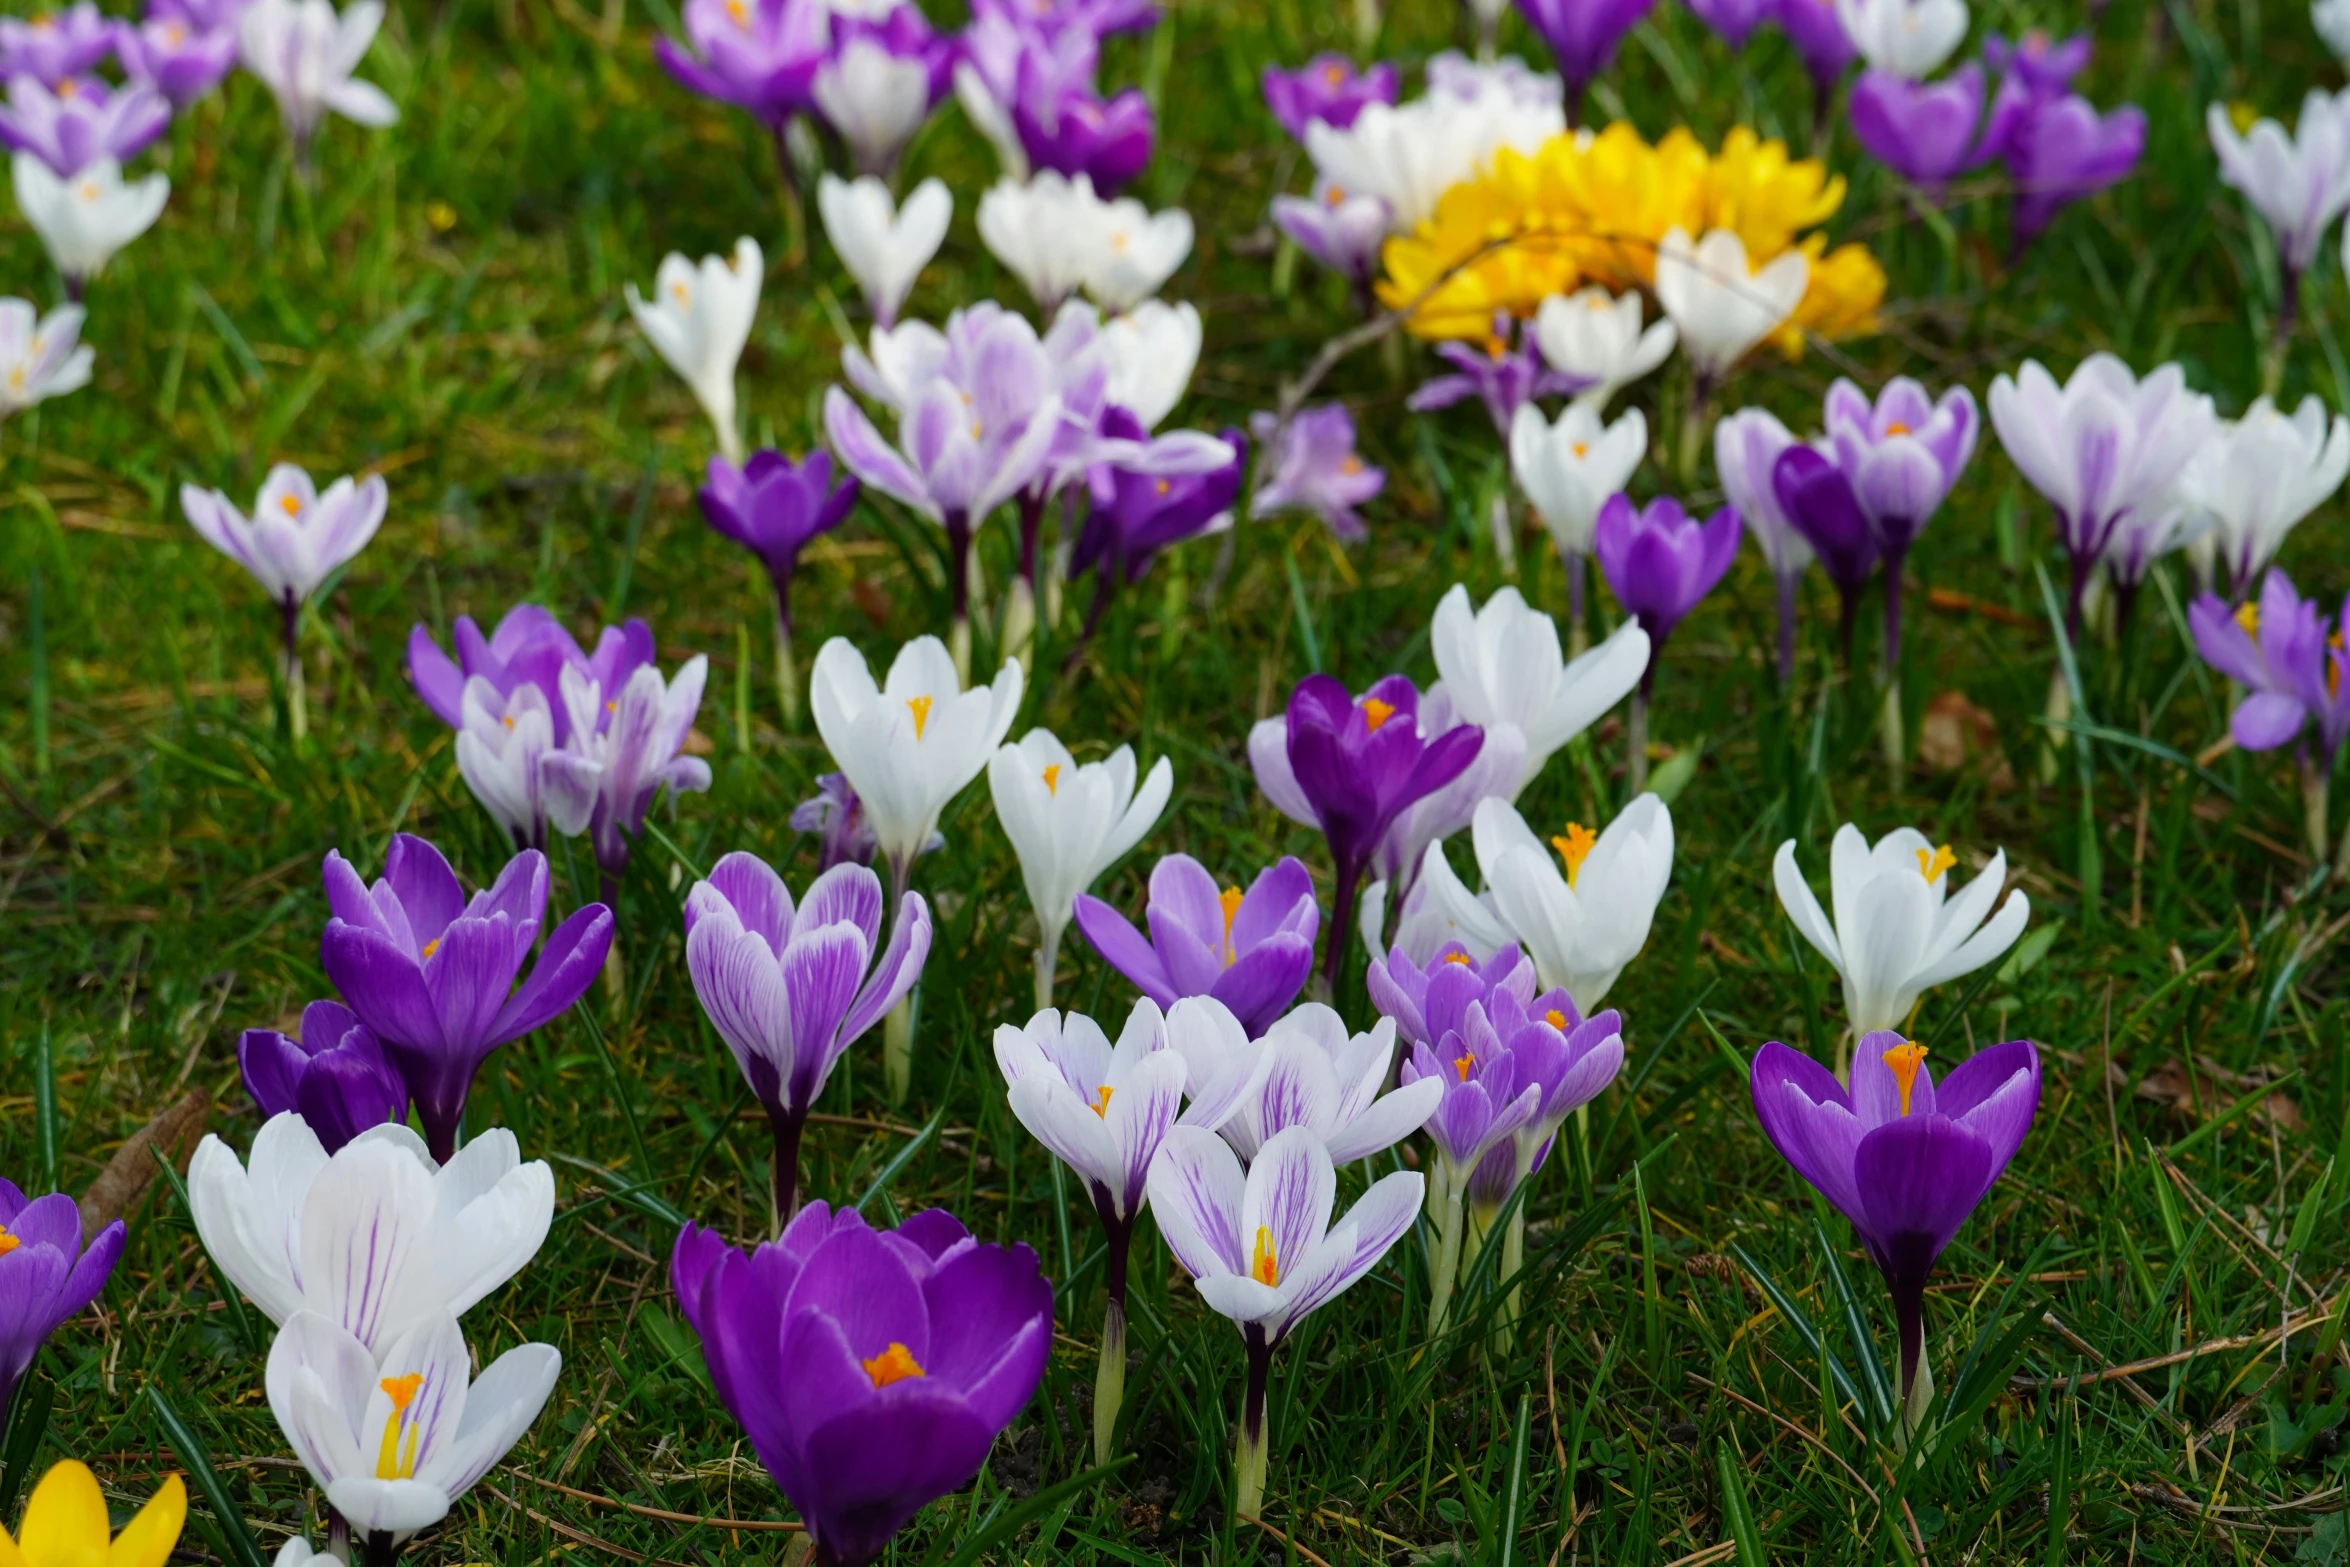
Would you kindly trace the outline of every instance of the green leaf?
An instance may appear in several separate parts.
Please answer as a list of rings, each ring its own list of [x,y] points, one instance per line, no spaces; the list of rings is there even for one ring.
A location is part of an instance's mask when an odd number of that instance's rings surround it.
[[[212,1511],[236,1567],[268,1567],[267,1560],[247,1528],[239,1511],[232,1505],[225,1486],[202,1445],[157,1384],[149,1383],[144,1389],[169,1445],[187,1468],[189,1477]]]
[[[1782,1316],[1803,1340],[1813,1356],[1824,1363],[1844,1400],[1856,1405],[1862,1404],[1862,1395],[1843,1364],[1829,1353],[1817,1328],[1794,1300],[1775,1280],[1737,1241],[1731,1241],[1730,1249]]]
[[[1034,1493],[1019,1505],[1004,1511],[1000,1503],[966,1536],[952,1557],[943,1556],[953,1535],[944,1532],[923,1561],[922,1567],[976,1567],[1000,1544],[1060,1506],[1062,1502],[1100,1484],[1112,1474],[1136,1462],[1131,1453]]]
[[[1875,1415],[1879,1431],[1891,1430],[1895,1416],[1894,1396],[1886,1381],[1867,1320],[1843,1270],[1841,1260],[1828,1233],[1815,1214],[1813,1228],[1823,1266],[1838,1297],[1861,1376],[1870,1396],[1868,1408]]]
[[[28,1375],[21,1381],[6,1410],[5,1437],[0,1439],[0,1520],[14,1516],[14,1503],[32,1469],[49,1424],[54,1398],[54,1386],[47,1378]]]
[[[1767,1567],[1759,1532],[1732,1447],[1727,1438],[1717,1441],[1717,1464],[1722,1493],[1722,1507],[1725,1521],[1736,1549],[1738,1567]]]
[[[2062,921],[2052,921],[2031,931],[2021,940],[1996,972],[1995,983],[2010,987],[2033,970],[2047,954],[2062,930]]]

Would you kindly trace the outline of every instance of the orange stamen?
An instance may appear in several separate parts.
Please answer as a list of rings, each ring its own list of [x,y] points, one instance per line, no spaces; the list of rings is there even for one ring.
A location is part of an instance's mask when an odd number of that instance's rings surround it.
[[[1062,769],[1060,764],[1052,764],[1043,769],[1042,776],[1049,792],[1057,797],[1057,778]]]
[[[907,700],[907,706],[912,714],[917,742],[922,741],[928,716],[934,700],[928,696],[921,696]]]
[[[1881,1060],[1894,1074],[1900,1097],[1900,1113],[1904,1118],[1910,1114],[1913,1089],[1924,1059],[1928,1052],[1925,1046],[1913,1043],[1905,1043],[1883,1053]]]
[[[1946,843],[1930,851],[1923,849],[1915,851],[1921,874],[1930,886],[1955,865],[1957,860]]]
[[[1279,1271],[1270,1229],[1265,1226],[1259,1226],[1256,1234],[1250,1273],[1252,1278],[1269,1287],[1278,1286]]]
[[[1563,834],[1552,839],[1551,846],[1560,854],[1571,890],[1577,888],[1581,866],[1594,850],[1598,834],[1578,823],[1569,822],[1565,827]]]
[[[1362,704],[1368,730],[1375,733],[1397,710],[1394,705],[1374,698],[1367,698]]]
[[[881,1355],[863,1359],[861,1364],[877,1390],[905,1379],[926,1377],[926,1372],[903,1343],[892,1341]]]

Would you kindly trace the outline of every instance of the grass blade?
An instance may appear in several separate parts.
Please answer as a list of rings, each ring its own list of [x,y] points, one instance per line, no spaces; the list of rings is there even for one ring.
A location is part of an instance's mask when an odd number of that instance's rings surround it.
[[[150,1382],[144,1390],[169,1445],[188,1470],[189,1479],[211,1508],[229,1553],[237,1567],[269,1567],[266,1559],[228,1495],[227,1490],[198,1438],[186,1424],[159,1385]]]

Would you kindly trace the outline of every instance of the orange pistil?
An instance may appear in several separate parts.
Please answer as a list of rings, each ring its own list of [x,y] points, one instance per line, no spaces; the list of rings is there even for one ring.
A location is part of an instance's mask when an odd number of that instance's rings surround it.
[[[1946,843],[1930,851],[1922,848],[1916,851],[1920,872],[1930,886],[1945,873],[1955,866],[1956,858]]]
[[[1342,86],[1345,82],[1346,74],[1344,68],[1335,64],[1324,67],[1324,73],[1325,79],[1328,85],[1334,88]]]
[[[1471,959],[1463,952],[1456,952],[1446,956],[1443,960],[1445,963],[1471,967]]]
[[[1042,776],[1049,793],[1057,797],[1057,779],[1062,769],[1060,764],[1052,764],[1043,769]]]
[[[1581,459],[1588,456],[1589,448],[1588,443],[1579,441],[1571,444],[1571,451],[1576,458]]]
[[[1507,346],[1498,334],[1489,335],[1486,345],[1486,350],[1489,360],[1498,363],[1506,357]]]
[[[1364,465],[1358,456],[1350,454],[1340,463],[1340,471],[1343,475],[1352,476],[1360,474],[1364,469]]]
[[[411,1424],[404,1445],[401,1440],[401,1429],[406,1413],[423,1385],[422,1373],[410,1372],[399,1376],[380,1379],[379,1386],[391,1401],[392,1407],[380,1439],[375,1478],[388,1481],[413,1478],[420,1439],[420,1430]]]
[[[2257,642],[2259,631],[2259,609],[2256,602],[2248,601],[2236,610],[2234,619],[2250,638]]]
[[[902,1380],[926,1377],[926,1372],[902,1342],[892,1341],[881,1355],[863,1359],[861,1364],[877,1390]]]
[[[1367,729],[1374,733],[1393,716],[1397,709],[1392,704],[1373,698],[1368,698],[1362,703]]]
[[[0,1227],[0,1257],[19,1248],[22,1244],[21,1239],[8,1232],[5,1227]]]
[[[1097,1088],[1097,1103],[1091,1106],[1098,1117],[1106,1121],[1106,1111],[1115,1090],[1107,1084]]]
[[[1279,1270],[1270,1227],[1259,1226],[1256,1234],[1250,1272],[1252,1278],[1269,1287],[1277,1287],[1279,1278]]]
[[[423,946],[420,953],[420,959],[429,959],[434,953],[440,943],[440,938],[436,937],[426,942]]]
[[[923,738],[928,716],[934,701],[929,695],[907,699],[907,705],[913,719],[917,743]]]
[[[1577,887],[1581,867],[1595,848],[1598,833],[1578,823],[1568,822],[1562,835],[1552,838],[1551,845],[1561,857],[1571,890]]]
[[[1163,478],[1155,481],[1155,494],[1163,498],[1171,492],[1171,486],[1169,481]]]
[[[690,299],[690,292],[686,284],[682,282],[673,283],[672,288],[673,295],[681,306],[686,305]]]
[[[1563,1032],[1566,1025],[1566,1018],[1560,1010],[1554,1008],[1547,1011],[1544,1015],[1544,1019],[1549,1026]]]
[[[1914,1043],[1904,1043],[1883,1053],[1881,1060],[1894,1074],[1900,1097],[1900,1113],[1904,1118],[1910,1114],[1914,1085],[1928,1051],[1926,1046]]]
[[[1334,184],[1327,188],[1324,198],[1327,205],[1334,209],[1342,205],[1348,197],[1344,188]]]
[[[1904,423],[1897,421],[1888,424],[1885,434],[1887,438],[1898,436],[1907,435],[1911,433],[1910,427]]]
[[[1455,1058],[1453,1062],[1460,1082],[1467,1082],[1471,1071],[1475,1064],[1475,1057],[1469,1053]]]
[[[1234,921],[1244,901],[1243,891],[1236,886],[1223,889],[1219,896],[1223,919],[1223,962],[1227,968],[1236,961],[1236,952],[1233,945],[1232,932]]]
[[[510,730],[515,727],[515,719],[510,715],[502,715],[501,722],[504,726]]]

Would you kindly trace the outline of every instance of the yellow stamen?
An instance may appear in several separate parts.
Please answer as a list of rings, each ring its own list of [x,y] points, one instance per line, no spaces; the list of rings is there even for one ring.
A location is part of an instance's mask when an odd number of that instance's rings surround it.
[[[1589,451],[1588,443],[1579,441],[1572,444],[1571,449],[1574,456],[1579,459],[1586,457]]]
[[[2257,642],[2259,631],[2259,609],[2256,602],[2247,601],[2235,611],[2235,620],[2248,636]]]
[[[19,1248],[22,1244],[21,1239],[10,1233],[4,1226],[0,1226],[0,1257]]]
[[[1227,968],[1237,960],[1232,938],[1232,928],[1237,915],[1244,901],[1244,893],[1236,885],[1222,890],[1219,900],[1223,916],[1224,933],[1223,944],[1223,962]]]
[[[1501,337],[1497,334],[1489,336],[1485,347],[1490,361],[1499,362],[1506,356],[1507,348]]]
[[[1475,1064],[1475,1057],[1470,1054],[1465,1054],[1455,1058],[1453,1062],[1455,1066],[1459,1081],[1464,1083],[1468,1080],[1470,1072]]]
[[[1888,424],[1885,434],[1889,438],[1895,436],[1907,435],[1911,433],[1910,427],[1904,423],[1896,421]]]
[[[1363,707],[1367,729],[1371,732],[1377,732],[1381,726],[1393,716],[1396,711],[1395,705],[1373,698],[1364,700]]]
[[[913,719],[917,742],[922,741],[928,716],[934,700],[928,696],[920,696],[906,700]]]
[[[2237,101],[2229,105],[2227,111],[2228,117],[2239,135],[2248,135],[2259,117],[2256,107],[2249,102]]]
[[[85,203],[98,201],[100,194],[99,186],[93,181],[86,181],[79,187],[78,194]]]
[[[1163,478],[1155,481],[1155,492],[1159,497],[1164,497],[1170,493],[1171,486],[1169,481]]]
[[[1363,471],[1364,466],[1359,457],[1350,453],[1342,462],[1340,466],[1341,473],[1348,476],[1357,475]]]
[[[289,516],[298,516],[301,509],[301,502],[295,494],[289,493],[282,496],[279,503],[283,511]]]
[[[1465,953],[1456,952],[1444,957],[1444,963],[1466,966],[1471,966],[1471,960]]]
[[[1347,193],[1343,187],[1336,185],[1332,185],[1325,191],[1325,201],[1328,206],[1335,208],[1343,204],[1347,198]]]
[[[76,97],[79,91],[78,83],[71,79],[67,79],[59,83],[55,94],[60,100]]]
[[[1544,1018],[1548,1025],[1563,1032],[1566,1024],[1566,1018],[1560,1010],[1554,1008],[1546,1011]]]
[[[1111,236],[1111,247],[1114,253],[1123,254],[1127,250],[1129,242],[1129,236],[1124,230],[1114,232]]]
[[[688,303],[690,296],[688,286],[682,281],[673,284],[672,292],[681,306]]]
[[[416,1425],[405,1418],[424,1382],[422,1373],[410,1372],[400,1376],[381,1379],[379,1386],[391,1400],[392,1410],[387,1419],[379,1446],[375,1477],[381,1481],[413,1478],[417,1458],[420,1433]],[[402,1424],[409,1425],[404,1444],[401,1439]]]
[[[970,438],[976,442],[983,438],[984,428],[983,423],[975,419],[970,426]]]
[[[1900,1113],[1904,1118],[1910,1114],[1913,1089],[1928,1048],[1917,1043],[1905,1043],[1883,1053],[1881,1060],[1894,1074],[1900,1097]]]
[[[1099,1118],[1106,1120],[1107,1107],[1113,1097],[1114,1089],[1108,1085],[1103,1085],[1097,1089],[1098,1102],[1091,1107]]]
[[[515,727],[515,719],[509,715],[502,715],[501,722],[509,731]]]
[[[429,959],[438,947],[441,938],[437,937],[427,941],[421,949],[420,958]]]
[[[1334,64],[1324,67],[1324,74],[1326,82],[1333,87],[1342,86],[1345,80],[1345,70],[1340,66]]]
[[[926,1372],[903,1343],[892,1341],[881,1355],[861,1360],[863,1367],[877,1390],[902,1380],[926,1377]]]
[[[1577,888],[1581,867],[1595,848],[1598,833],[1578,823],[1568,822],[1562,835],[1551,838],[1551,845],[1560,855],[1571,890]]]
[[[749,11],[742,0],[726,0],[726,8],[730,17],[740,29],[748,30],[750,23]]]
[[[1957,860],[1946,843],[1930,851],[1923,849],[1915,850],[1921,874],[1930,886],[1955,865]]]
[[[1057,779],[1061,769],[1060,764],[1052,764],[1043,769],[1042,777],[1048,788],[1048,792],[1057,797]]]
[[[23,366],[19,365],[11,370],[9,377],[9,384],[13,390],[22,391],[27,383],[27,373]]]
[[[1279,1270],[1270,1227],[1259,1225],[1256,1233],[1250,1276],[1269,1287],[1278,1286]]]

